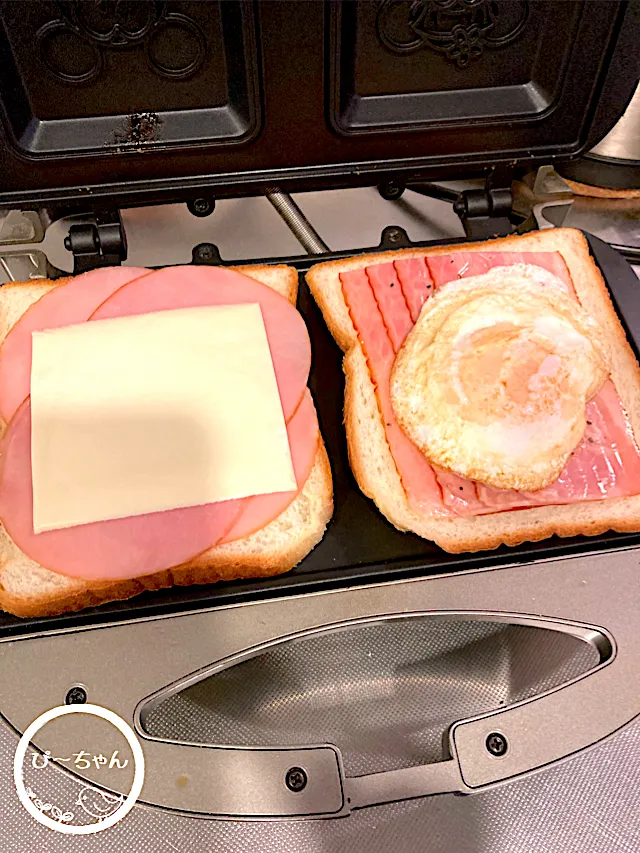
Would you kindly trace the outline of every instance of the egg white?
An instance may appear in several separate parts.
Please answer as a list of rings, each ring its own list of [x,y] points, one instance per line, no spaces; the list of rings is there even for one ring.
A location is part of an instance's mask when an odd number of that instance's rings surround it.
[[[393,409],[403,430],[429,461],[441,468],[497,488],[536,491],[555,481],[585,433],[585,404],[595,395],[610,372],[610,356],[605,336],[596,321],[585,312],[560,280],[541,268],[520,264],[447,284],[425,303],[418,321],[400,349],[393,368],[390,386]]]

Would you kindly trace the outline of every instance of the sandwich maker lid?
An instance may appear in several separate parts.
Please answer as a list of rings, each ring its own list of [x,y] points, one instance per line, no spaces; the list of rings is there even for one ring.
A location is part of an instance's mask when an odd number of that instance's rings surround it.
[[[377,183],[383,178],[467,177],[493,168],[504,169],[506,182],[514,169],[575,158],[602,138],[624,111],[640,73],[640,20],[639,3],[538,0],[379,0],[375,2],[182,2],[78,3],[48,0],[23,3],[0,1],[0,206],[118,206],[191,198],[206,188],[211,196],[265,193],[273,185],[293,190]]]

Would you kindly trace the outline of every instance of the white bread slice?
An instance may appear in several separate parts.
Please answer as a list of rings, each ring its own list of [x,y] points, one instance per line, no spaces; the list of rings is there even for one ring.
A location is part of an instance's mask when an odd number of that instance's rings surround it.
[[[344,416],[350,464],[361,489],[399,530],[412,531],[452,553],[496,548],[502,544],[514,546],[527,541],[537,541],[552,536],[597,535],[609,530],[624,532],[640,531],[640,496],[591,501],[562,506],[538,507],[465,518],[451,517],[438,518],[417,513],[410,507],[388,443],[366,360],[343,295],[339,274],[345,271],[404,258],[430,256],[460,251],[559,252],[565,260],[579,299],[584,309],[598,320],[612,345],[612,379],[630,419],[636,440],[640,440],[640,368],[614,309],[605,283],[589,252],[588,244],[581,232],[571,229],[555,229],[475,243],[367,254],[343,260],[317,264],[306,274],[306,280],[334,338],[345,354],[343,364],[346,379]]]
[[[67,577],[45,569],[22,553],[0,523],[0,608],[21,617],[49,616],[78,610],[110,601],[130,598],[146,590],[155,590],[176,585],[206,584],[224,580],[271,576],[289,571],[320,541],[333,511],[332,480],[328,457],[321,437],[313,468],[301,492],[287,509],[261,530],[240,540],[211,548],[181,566],[131,580],[108,582],[91,582]],[[0,342],[25,311],[45,293],[69,279],[50,281],[11,283],[0,287]],[[295,305],[297,296],[298,276],[296,269],[282,265],[268,266],[255,265],[234,268],[271,287]]]

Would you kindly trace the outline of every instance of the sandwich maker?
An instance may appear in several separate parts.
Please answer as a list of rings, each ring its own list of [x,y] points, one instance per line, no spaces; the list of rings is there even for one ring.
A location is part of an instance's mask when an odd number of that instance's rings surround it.
[[[308,253],[253,262],[290,264],[300,271],[299,307],[310,331],[314,359],[310,381],[333,472],[335,512],[322,542],[292,571],[282,576],[157,591],[62,617],[26,619],[0,614],[0,789],[14,849],[70,850],[71,839],[38,825],[19,804],[10,771],[18,739],[38,716],[58,706],[98,706],[114,712],[136,731],[145,758],[144,784],[131,814],[115,827],[79,842],[97,851],[135,846],[148,849],[284,849],[343,849],[365,837],[370,848],[390,846],[372,828],[402,816],[419,828],[410,849],[422,849],[421,798],[438,793],[481,793],[519,779],[513,790],[532,791],[530,775],[585,751],[626,727],[640,714],[640,533],[552,540],[456,556],[392,527],[358,488],[349,469],[342,418],[342,359],[303,281],[311,264],[363,251],[330,252],[290,196],[291,192],[376,185],[384,199],[399,199],[406,188],[452,202],[470,240],[535,228],[515,202],[513,183],[545,166],[571,164],[603,138],[624,112],[640,77],[640,3],[520,0],[386,0],[347,2],[150,2],[0,2],[0,262],[11,279],[61,276],[38,246],[48,225],[64,217],[77,217],[65,240],[76,272],[126,262],[128,249],[121,209],[184,201],[194,216],[215,216],[216,199],[266,194]],[[625,259],[603,240],[586,235],[634,351],[640,352],[638,279]],[[43,728],[30,739],[40,755],[69,756],[81,742],[112,754],[120,735],[80,712],[75,726]],[[62,763],[51,759],[56,791],[89,784],[127,797],[132,777]],[[330,839],[291,821],[347,816]],[[413,245],[403,230],[390,224],[372,251]],[[193,264],[225,264],[215,244],[193,246]],[[441,183],[474,179],[461,191]]]

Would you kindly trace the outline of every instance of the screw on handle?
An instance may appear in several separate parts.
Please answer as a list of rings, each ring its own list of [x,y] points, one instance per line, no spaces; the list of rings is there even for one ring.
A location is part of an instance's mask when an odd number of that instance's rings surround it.
[[[308,779],[306,772],[301,767],[294,767],[289,769],[285,777],[285,783],[292,792],[300,792],[306,787]]]
[[[485,742],[487,750],[494,756],[501,757],[505,755],[508,749],[508,743],[506,739],[502,734],[495,732],[488,734]]]

